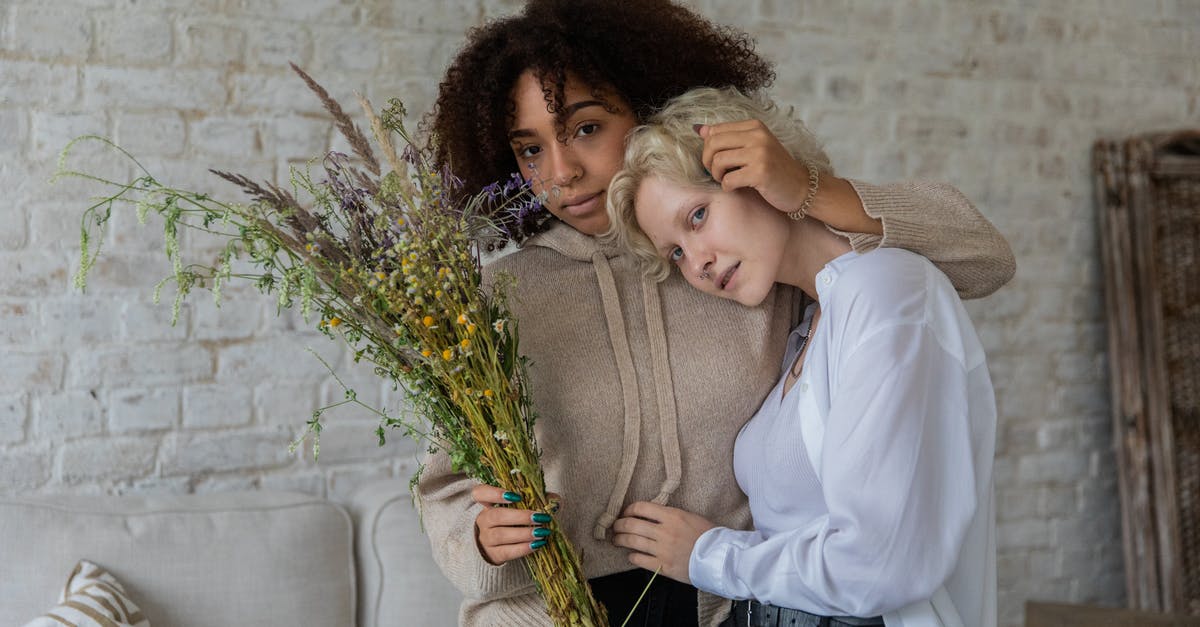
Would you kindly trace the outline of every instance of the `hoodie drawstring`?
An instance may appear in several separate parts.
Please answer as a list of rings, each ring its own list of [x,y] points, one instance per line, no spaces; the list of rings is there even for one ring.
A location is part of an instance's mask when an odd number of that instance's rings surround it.
[[[678,430],[678,418],[671,375],[665,325],[663,317],[658,283],[648,277],[643,276],[642,281],[643,298],[655,383],[657,405],[660,422],[661,445],[666,476],[658,494],[652,501],[664,506],[679,486],[682,471],[680,444]]]
[[[624,424],[624,438],[620,468],[605,511],[597,521],[593,531],[593,537],[600,542],[606,539],[608,530],[620,514],[626,493],[631,482],[639,451],[641,424],[641,414],[639,402],[639,389],[634,365],[612,270],[603,252],[598,250],[590,257],[599,283],[605,317],[616,360],[623,393],[625,419]]]

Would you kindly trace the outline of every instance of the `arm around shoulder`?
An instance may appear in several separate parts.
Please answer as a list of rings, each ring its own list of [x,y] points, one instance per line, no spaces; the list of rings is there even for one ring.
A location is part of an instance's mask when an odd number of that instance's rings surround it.
[[[878,247],[903,248],[922,255],[934,263],[951,281],[959,295],[965,299],[980,298],[990,295],[1013,278],[1016,268],[1015,258],[1008,242],[963,194],[951,185],[929,182],[904,182],[881,185],[850,181],[868,216],[882,221],[884,235],[838,232],[848,238],[856,251],[865,252]]]

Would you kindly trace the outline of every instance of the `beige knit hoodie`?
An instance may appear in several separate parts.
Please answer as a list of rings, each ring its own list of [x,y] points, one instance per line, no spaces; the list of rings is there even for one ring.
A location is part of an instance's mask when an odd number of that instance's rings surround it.
[[[736,434],[775,384],[787,336],[804,297],[798,290],[779,286],[755,309],[704,294],[689,286],[676,271],[662,284],[644,278],[632,256],[605,246],[598,240],[560,223],[487,268],[488,275],[505,271],[517,279],[511,304],[519,326],[521,352],[529,358],[537,432],[548,487],[565,498],[557,518],[582,555],[586,576],[592,578],[632,569],[624,550],[611,545],[609,528],[626,503],[647,499],[702,514],[718,525],[745,529],[751,526],[748,504],[733,475],[732,453]],[[913,183],[878,186],[853,182],[870,216],[883,219],[884,236],[848,235],[860,253],[880,245],[908,248],[933,260],[951,279],[964,297],[986,296],[1010,279],[1016,268],[1009,245],[958,191],[946,185]],[[524,566],[518,560],[496,567],[484,561],[475,542],[474,521],[481,509],[469,496],[474,481],[451,471],[445,454],[429,455],[417,491],[425,527],[442,571],[465,596],[459,623],[471,627],[551,625]],[[700,625],[717,625],[727,612],[728,601],[701,592],[699,605]]]

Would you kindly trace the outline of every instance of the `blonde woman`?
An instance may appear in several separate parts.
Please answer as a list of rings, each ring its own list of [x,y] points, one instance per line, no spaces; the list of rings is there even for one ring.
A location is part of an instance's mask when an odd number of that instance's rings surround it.
[[[846,240],[804,214],[822,179],[834,175],[828,159],[804,125],[767,101],[709,87],[682,94],[629,136],[624,167],[608,187],[609,235],[640,258],[649,274],[664,279],[674,267],[698,291],[758,307],[778,283],[797,287],[810,298],[801,322],[790,334],[776,386],[737,437],[732,461],[738,484],[748,496],[755,529],[747,531],[719,526],[694,513],[649,502],[632,503],[614,525],[614,544],[630,550],[630,563],[738,602],[725,625],[994,625],[996,621],[992,469],[996,416],[993,392],[982,347],[950,280],[925,258],[896,248],[855,253]],[[808,189],[785,185],[798,169],[810,172]],[[696,333],[722,334],[722,328],[697,328]]]

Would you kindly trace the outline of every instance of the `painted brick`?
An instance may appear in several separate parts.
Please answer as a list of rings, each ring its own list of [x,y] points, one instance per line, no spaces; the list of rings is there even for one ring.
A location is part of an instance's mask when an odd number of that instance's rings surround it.
[[[150,302],[126,302],[121,313],[121,338],[131,342],[143,342],[167,340],[182,340],[187,337],[192,307],[188,304],[182,304],[177,322],[172,326],[172,307],[170,302],[163,302],[157,305]]]
[[[220,65],[241,63],[245,57],[247,35],[238,24],[226,22],[198,22],[181,23],[181,35],[182,41],[179,51],[181,61],[193,65]]]
[[[173,26],[167,15],[125,11],[96,14],[97,35],[96,39],[97,59],[103,62],[114,64],[157,64],[170,63],[173,47]]]
[[[73,10],[69,7],[44,3],[39,5],[25,5],[15,7],[11,29],[11,50],[20,55],[44,60],[79,61],[87,57],[91,49],[95,32],[90,16],[87,12]]]
[[[453,34],[456,39],[461,35],[464,25],[478,25],[482,17],[478,0],[448,0],[440,4],[412,3],[403,4],[379,0],[369,0],[366,4],[365,22],[388,31],[411,31],[421,33],[442,33]]]
[[[96,393],[85,391],[69,391],[47,395],[41,395],[35,400],[34,421],[34,436],[41,440],[62,440],[100,434],[104,428],[103,406],[98,402]]]
[[[222,475],[211,477],[205,477],[196,482],[194,489],[195,493],[220,493],[236,491],[245,491],[256,490],[259,486],[258,478],[235,475]]]
[[[71,65],[48,65],[40,63],[6,59],[0,66],[0,103],[6,104],[49,105],[65,105],[74,103],[79,89],[79,78],[77,68]]]
[[[291,440],[289,434],[281,430],[265,431],[234,430],[218,432],[177,432],[168,435],[164,441],[161,456],[161,465],[163,476],[269,468],[288,465],[292,459],[288,452],[288,446]]]
[[[175,389],[160,387],[151,389],[143,388],[120,389],[112,392],[107,399],[109,410],[109,430],[115,433],[125,433],[159,431],[177,428],[179,424],[180,408],[180,393]]]
[[[314,64],[309,74],[331,74],[335,72],[371,72],[379,67],[382,56],[382,49],[375,37],[364,37],[360,31],[324,31],[318,33],[315,39]]]
[[[258,154],[263,146],[259,122],[236,117],[219,116],[221,117],[206,117],[190,124],[189,135],[192,143],[199,151],[212,156],[231,156],[236,155],[242,157]]]
[[[232,289],[224,292],[221,306],[217,306],[214,300],[206,295],[194,299],[190,306],[195,312],[191,334],[194,339],[203,340],[237,340],[250,338],[263,327],[264,308],[269,306],[270,297],[265,296],[252,289]]]
[[[334,415],[325,420],[325,428],[321,431],[318,463],[323,466],[333,464],[384,459],[389,459],[395,456],[400,449],[399,443],[403,438],[390,438],[385,446],[379,446],[375,431],[379,423],[375,420],[354,418]]]
[[[0,108],[0,155],[8,155],[19,154],[24,150],[29,134],[28,116],[24,110],[15,108]]]
[[[85,105],[97,107],[117,107],[135,109],[177,108],[207,111],[219,109],[226,101],[226,89],[219,73],[215,70],[166,68],[137,68],[89,66],[84,68],[83,92]]]
[[[217,380],[223,382],[241,381],[251,378],[262,377],[268,373],[276,377],[285,376],[289,379],[311,381],[315,383],[322,381],[329,375],[328,371],[315,356],[307,353],[304,346],[285,338],[272,338],[229,346],[221,349],[218,358]],[[310,346],[332,366],[338,362],[339,350],[326,339],[323,343]],[[286,364],[286,370],[281,370],[280,364]]]
[[[259,483],[263,490],[277,490],[298,492],[324,498],[326,480],[324,475],[319,472],[310,472],[303,474],[298,474],[294,472],[288,472],[277,474],[268,473],[264,475]]]
[[[74,298],[65,298],[43,301],[40,308],[41,327],[37,339],[49,346],[89,344],[107,342],[119,337],[120,313],[124,306],[119,300],[91,298],[77,294]]]
[[[346,503],[350,495],[360,486],[371,481],[389,478],[394,476],[389,465],[377,463],[343,470],[342,469],[329,471],[326,490],[327,498],[340,503]]]
[[[17,345],[28,346],[34,344],[41,331],[38,320],[35,302],[18,300],[9,302],[0,302],[0,319],[3,323],[0,327],[0,345]]]
[[[251,421],[253,413],[252,389],[229,384],[221,385],[192,386],[184,390],[184,403],[183,424],[185,428],[208,428],[245,425]]]
[[[0,352],[0,372],[4,372],[5,376],[0,378],[0,393],[19,392],[43,392],[59,389],[63,381],[64,358],[61,354],[54,352],[43,352],[7,348]]]
[[[5,394],[0,396],[0,445],[14,444],[24,441],[26,434],[26,426],[28,422],[29,406],[29,399],[27,394]]]
[[[158,441],[131,437],[111,437],[102,439],[83,440],[64,444],[58,454],[58,475],[66,484],[72,484],[102,480],[122,480],[145,476],[154,470]]]
[[[152,385],[168,385],[201,381],[212,376],[213,360],[209,350],[203,347],[189,344],[162,344],[132,347],[110,347],[76,351],[71,354],[68,378],[72,385],[83,386],[101,385],[126,387]]]
[[[279,21],[313,24],[347,26],[358,22],[358,3],[341,0],[234,0],[233,5],[236,10],[252,16],[264,17]]]
[[[305,25],[284,23],[273,21],[252,20],[246,22],[247,32],[255,34],[247,44],[247,65],[278,68],[288,68],[288,63],[294,63],[303,68],[307,66],[312,54],[312,38]]]
[[[1048,521],[1032,519],[1001,521],[997,523],[997,548],[1040,549],[1052,546],[1051,526]]]
[[[1031,454],[1021,456],[1018,461],[1018,479],[1025,483],[1070,483],[1087,476],[1089,467],[1089,458],[1086,452],[1070,450],[1063,450]]]
[[[116,117],[116,142],[131,153],[138,156],[152,155],[177,156],[184,150],[186,138],[185,124],[179,113],[171,111],[157,112],[129,113],[117,112]]]
[[[324,117],[280,116],[266,123],[263,134],[264,154],[282,158],[298,159],[302,161],[324,153],[326,149],[326,139],[332,120]],[[355,108],[351,114],[358,114],[360,110],[355,103]],[[364,123],[360,125],[364,132],[369,132]]]
[[[52,450],[49,443],[39,443],[33,445],[6,449],[0,457],[0,477],[5,478],[0,483],[0,494],[9,495],[22,495],[35,490],[50,480],[52,473]]]
[[[317,400],[319,384],[313,383],[293,384],[273,382],[259,385],[254,393],[255,421],[264,424],[285,425],[299,432],[311,417],[312,412],[319,407]]]

